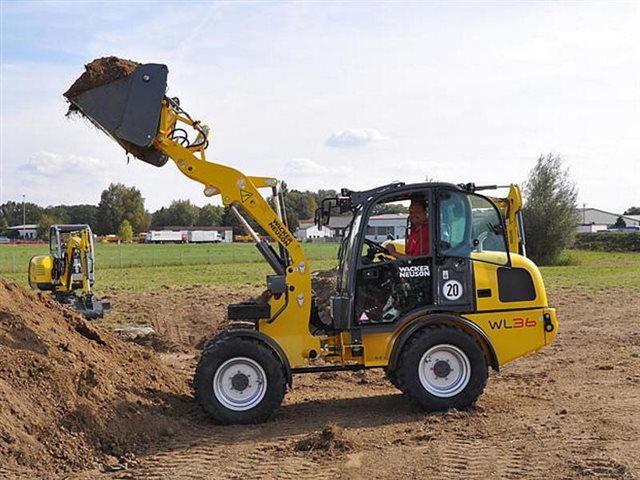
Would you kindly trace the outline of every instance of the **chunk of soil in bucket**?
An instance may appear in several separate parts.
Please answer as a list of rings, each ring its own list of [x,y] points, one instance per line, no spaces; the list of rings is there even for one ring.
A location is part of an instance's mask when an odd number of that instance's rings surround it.
[[[74,99],[83,93],[94,88],[111,83],[117,80],[127,77],[142,64],[131,60],[123,59],[113,56],[97,58],[85,66],[85,71],[72,85],[63,95],[69,99]],[[71,103],[68,113],[72,113],[78,110]]]

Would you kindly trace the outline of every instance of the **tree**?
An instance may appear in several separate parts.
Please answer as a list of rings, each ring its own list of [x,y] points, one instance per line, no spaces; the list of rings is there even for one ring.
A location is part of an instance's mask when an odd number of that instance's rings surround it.
[[[46,207],[43,212],[58,219],[59,223],[70,224],[88,224],[94,232],[98,227],[97,216],[98,218],[98,207],[94,205],[84,204],[78,205],[59,205]]]
[[[110,185],[107,189],[102,192],[97,214],[98,214],[98,220],[96,228],[96,233],[101,234],[110,234],[115,232],[124,219],[128,220],[134,230],[138,232],[147,230],[148,226],[148,217],[144,207],[144,199],[141,195],[140,191],[133,187],[127,187],[119,183]]]
[[[129,221],[125,219],[121,223],[118,229],[117,234],[121,241],[127,243],[131,242],[133,235],[133,229]]]
[[[287,222],[290,230],[293,232],[298,228],[300,220],[312,219],[318,206],[318,201],[317,194],[309,191],[302,192],[297,190],[288,190],[285,183],[283,186],[283,191],[287,216]]]
[[[43,213],[43,208],[31,202],[26,202],[23,206],[22,202],[8,201],[0,206],[0,216],[4,217],[9,225],[10,226],[23,225],[23,214],[27,224],[38,224],[40,217]]]
[[[81,204],[77,205],[72,205],[67,208],[67,221],[72,224],[89,224],[94,231],[97,228],[98,206],[86,204]]]
[[[548,265],[556,262],[562,250],[572,245],[575,235],[578,219],[575,213],[576,208],[577,192],[574,182],[570,178],[568,170],[563,169],[561,157],[550,153],[539,157],[535,166],[531,171],[525,186],[525,201],[523,209],[524,223],[527,246],[527,254],[532,260],[541,265]]]
[[[196,224],[198,226],[220,226],[221,224],[224,213],[224,208],[220,206],[206,205],[200,208],[199,215]]]
[[[45,241],[49,241],[49,237],[50,231],[51,226],[55,224],[64,223],[58,218],[48,213],[44,213],[40,218],[37,228],[37,237]]]
[[[616,221],[613,225],[614,228],[622,228],[626,227],[626,223],[622,217],[623,216],[618,216]]]
[[[177,200],[172,202],[169,207],[163,207],[152,215],[152,224],[154,227],[177,226],[194,226],[199,218],[200,209],[188,200]]]
[[[408,213],[408,207],[402,205],[394,204],[386,204],[377,204],[374,208],[374,215],[391,214],[400,214],[400,213],[404,214]]]
[[[317,205],[320,205],[323,199],[328,198],[333,198],[338,196],[338,192],[336,190],[332,189],[327,190],[321,189],[315,194],[315,196]]]
[[[624,212],[623,215],[640,215],[640,207],[634,207],[636,206],[632,207],[631,207]]]

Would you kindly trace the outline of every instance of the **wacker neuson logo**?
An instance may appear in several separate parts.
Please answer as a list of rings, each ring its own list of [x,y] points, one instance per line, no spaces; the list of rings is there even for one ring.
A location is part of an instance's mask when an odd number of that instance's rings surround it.
[[[425,277],[430,276],[430,266],[407,266],[405,267],[399,267],[400,274],[400,278]]]

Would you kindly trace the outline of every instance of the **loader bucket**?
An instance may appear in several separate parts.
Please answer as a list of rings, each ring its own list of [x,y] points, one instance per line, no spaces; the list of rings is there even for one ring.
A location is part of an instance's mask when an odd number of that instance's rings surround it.
[[[152,145],[158,131],[163,99],[166,91],[168,69],[166,65],[158,64],[139,64],[114,57],[106,57],[94,61],[86,66],[87,71],[80,77],[64,95],[70,103],[69,114],[78,111],[115,140],[128,152],[143,161],[156,166],[163,166],[168,160],[165,154]]]

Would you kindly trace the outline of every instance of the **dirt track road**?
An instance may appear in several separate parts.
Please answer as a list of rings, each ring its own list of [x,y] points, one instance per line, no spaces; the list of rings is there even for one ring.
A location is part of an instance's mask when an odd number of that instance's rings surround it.
[[[147,454],[138,457],[138,467],[108,475],[104,478],[180,479],[349,478],[596,478],[637,479],[640,471],[640,328],[640,296],[613,292],[589,294],[566,291],[551,292],[552,303],[558,307],[562,330],[554,344],[539,353],[507,365],[500,374],[492,374],[486,390],[474,410],[425,415],[389,384],[380,371],[295,376],[293,388],[274,421],[263,425],[222,427],[211,424],[194,405],[188,410],[192,428],[178,433],[170,441],[152,446]],[[321,430],[328,422],[343,427],[342,438],[352,442],[352,450],[298,452],[295,448],[296,442]]]

